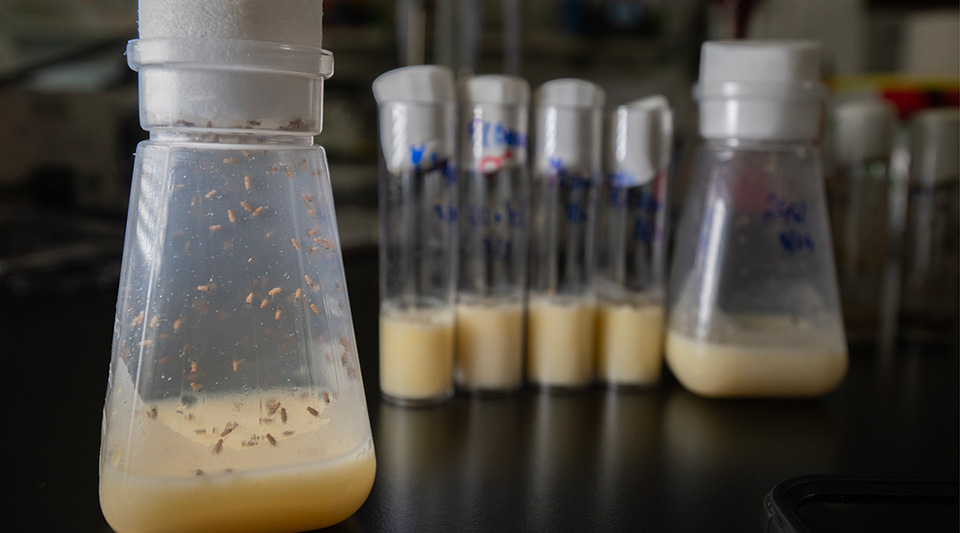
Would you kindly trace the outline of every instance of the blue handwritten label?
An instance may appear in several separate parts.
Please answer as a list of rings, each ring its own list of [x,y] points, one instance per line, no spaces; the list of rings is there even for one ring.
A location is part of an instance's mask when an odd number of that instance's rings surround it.
[[[572,224],[586,223],[588,216],[583,195],[587,195],[594,184],[594,179],[590,176],[571,171],[563,167],[562,160],[557,157],[552,157],[547,161],[552,172],[553,182],[557,182],[561,190],[569,193],[569,200],[562,206],[566,220]]]
[[[483,149],[498,148],[522,148],[527,146],[527,142],[528,136],[522,132],[505,126],[502,121],[490,122],[478,118],[473,120],[472,126],[470,131],[471,137],[471,141],[476,141],[479,134]]]
[[[809,233],[790,229],[779,234],[779,239],[783,249],[791,253],[796,253],[807,249],[814,250],[814,244]]]
[[[413,165],[418,166],[423,158],[423,155],[426,149],[425,143],[418,146],[410,146],[410,158]]]
[[[457,209],[454,207],[435,204],[433,208],[434,213],[438,220],[449,223],[455,223],[457,220]]]
[[[662,239],[663,232],[661,228],[657,228],[656,223],[657,216],[662,204],[651,190],[643,189],[639,190],[635,187],[619,187],[612,183],[609,192],[608,201],[610,210],[621,210],[628,209],[633,221],[632,240],[643,243],[658,242]],[[615,178],[611,176],[611,182]]]
[[[440,170],[447,183],[456,183],[458,174],[456,166],[452,164],[449,159],[443,158],[435,151],[427,152],[426,144],[420,144],[419,146],[409,146],[410,156],[410,161],[414,167],[419,169],[423,172],[428,172]]]
[[[474,228],[497,226],[505,223],[510,227],[522,227],[524,219],[522,211],[516,207],[510,202],[505,202],[493,209],[483,205],[472,205],[467,208],[467,222]]]
[[[799,253],[808,250],[812,251],[816,248],[810,232],[806,229],[807,213],[807,205],[805,201],[791,201],[773,193],[769,193],[766,198],[766,207],[762,215],[762,221],[767,225],[776,223],[783,228],[778,234],[778,238],[781,248],[791,254]]]

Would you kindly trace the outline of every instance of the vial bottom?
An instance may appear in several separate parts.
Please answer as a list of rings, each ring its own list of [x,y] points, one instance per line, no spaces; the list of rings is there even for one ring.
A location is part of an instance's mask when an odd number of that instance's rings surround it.
[[[453,395],[454,331],[453,311],[449,309],[432,310],[391,311],[382,313],[380,320],[380,385],[383,396],[392,402],[404,405],[427,405],[447,401]]]
[[[650,388],[659,383],[663,361],[664,313],[662,305],[638,305],[604,303],[599,306],[597,314],[597,378],[611,388]]]
[[[460,303],[457,310],[457,334],[456,375],[458,388],[466,392],[482,395],[504,394],[517,390],[522,386],[523,372],[523,336],[524,316],[523,303]]]
[[[591,386],[594,376],[594,345],[595,307],[588,299],[543,299],[531,300],[528,313],[528,380],[530,384],[541,388],[558,389],[576,389]]]

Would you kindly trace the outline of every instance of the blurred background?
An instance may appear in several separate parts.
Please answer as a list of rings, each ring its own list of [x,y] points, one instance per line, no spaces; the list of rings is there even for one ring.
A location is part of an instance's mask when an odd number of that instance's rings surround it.
[[[326,84],[324,132],[317,139],[327,150],[346,243],[363,244],[373,238],[376,198],[376,107],[369,88],[374,77],[387,70],[408,64],[433,63],[449,66],[461,75],[502,72],[524,76],[534,86],[557,77],[581,77],[599,83],[607,92],[610,107],[656,92],[667,96],[676,111],[680,173],[686,148],[696,140],[696,110],[690,88],[696,77],[700,43],[709,38],[813,38],[823,43],[825,74],[838,95],[869,91],[909,91],[901,103],[902,119],[920,107],[947,103],[956,97],[958,66],[958,8],[953,0],[325,0],[324,46],[336,55],[336,75]],[[96,264],[95,258],[119,257],[119,235],[126,206],[136,143],[147,137],[137,124],[137,75],[125,65],[124,42],[136,36],[136,0],[5,0],[0,6],[0,185],[3,239],[1,279],[3,290],[26,291],[48,282],[36,268],[60,268],[57,283],[113,287],[117,264]],[[58,234],[65,244],[54,250],[34,247],[49,244],[45,224],[66,215],[82,216],[83,224],[69,224],[69,235]],[[28,224],[30,237],[22,237],[24,219],[41,212],[40,218]],[[80,275],[58,262],[91,268]],[[76,246],[81,233],[89,238],[88,246]]]
[[[653,93],[666,94],[675,110],[677,127],[676,162],[680,185],[672,190],[672,204],[679,205],[689,148],[696,142],[696,107],[690,91],[697,72],[700,42],[710,38],[814,38],[824,45],[824,72],[837,97],[877,92],[898,101],[902,118],[925,106],[956,104],[959,51],[957,2],[948,0],[324,0],[324,46],[336,55],[335,75],[326,85],[324,130],[317,140],[327,149],[345,249],[376,246],[376,109],[369,85],[378,74],[408,64],[435,63],[453,68],[460,76],[499,72],[522,75],[534,86],[557,77],[580,77],[599,83],[608,93],[608,108]],[[115,290],[135,146],[147,134],[138,127],[136,74],[124,63],[125,42],[137,36],[135,0],[5,0],[0,6],[0,263],[0,289],[22,295],[35,291]]]

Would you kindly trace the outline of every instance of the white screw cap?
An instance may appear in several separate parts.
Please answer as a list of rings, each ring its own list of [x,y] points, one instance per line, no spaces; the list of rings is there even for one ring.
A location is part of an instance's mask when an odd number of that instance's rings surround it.
[[[388,170],[397,173],[413,168],[431,169],[437,160],[452,163],[456,142],[456,95],[453,73],[449,68],[433,65],[422,65],[399,68],[386,72],[373,81],[372,90],[380,108],[380,132],[382,148]]]
[[[917,113],[913,119],[911,130],[911,184],[932,187],[960,179],[960,116],[960,108],[940,108],[927,110]]]
[[[897,120],[896,108],[890,103],[882,100],[873,99],[846,102],[836,106],[833,111],[833,156],[836,161],[842,163],[851,163],[874,159],[889,159],[892,149]]]
[[[599,173],[601,168],[602,110],[605,100],[605,92],[599,85],[585,80],[568,78],[549,81],[539,87],[534,98],[535,104],[534,126],[536,133],[535,170],[539,172],[549,172],[557,170],[556,166],[584,174]]]
[[[655,95],[620,106],[615,111],[611,123],[610,146],[607,152],[608,158],[608,170],[618,186],[628,187],[648,183],[669,166],[673,127],[672,112],[666,98],[661,95]]]
[[[527,129],[530,94],[529,84],[524,78],[502,75],[484,75],[471,78],[461,82],[460,93],[462,116],[462,131],[461,146],[462,168],[487,173],[496,172],[505,167],[520,167],[525,165],[527,160],[526,154],[528,139]]]
[[[702,44],[700,78],[694,92],[700,100],[700,131],[705,138],[738,138],[754,140],[810,140],[819,136],[822,102],[825,91],[820,78],[820,48],[817,43],[805,41],[713,41]]]
[[[498,75],[484,75],[471,78],[461,83],[461,98],[464,104],[486,103],[512,105],[519,104],[528,104],[530,100],[530,90],[529,83],[524,79],[516,76]]]

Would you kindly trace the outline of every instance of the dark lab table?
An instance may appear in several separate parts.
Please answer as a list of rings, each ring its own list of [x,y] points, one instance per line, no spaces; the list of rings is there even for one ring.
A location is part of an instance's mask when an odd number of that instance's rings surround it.
[[[577,395],[555,396],[528,391],[498,400],[458,396],[447,405],[419,409],[401,408],[382,402],[377,395],[377,308],[375,251],[347,255],[346,268],[378,462],[376,483],[366,505],[334,531],[547,531],[636,530],[659,531],[762,531],[764,494],[782,479],[809,474],[958,478],[960,447],[960,374],[957,345],[935,349],[904,345],[889,349],[853,348],[849,376],[839,389],[825,398],[810,400],[705,400],[688,393],[669,375],[655,391],[627,394],[594,389]],[[4,531],[109,531],[97,504],[97,466],[102,403],[105,392],[116,293],[102,292],[3,294],[0,345],[2,365],[2,526]]]

